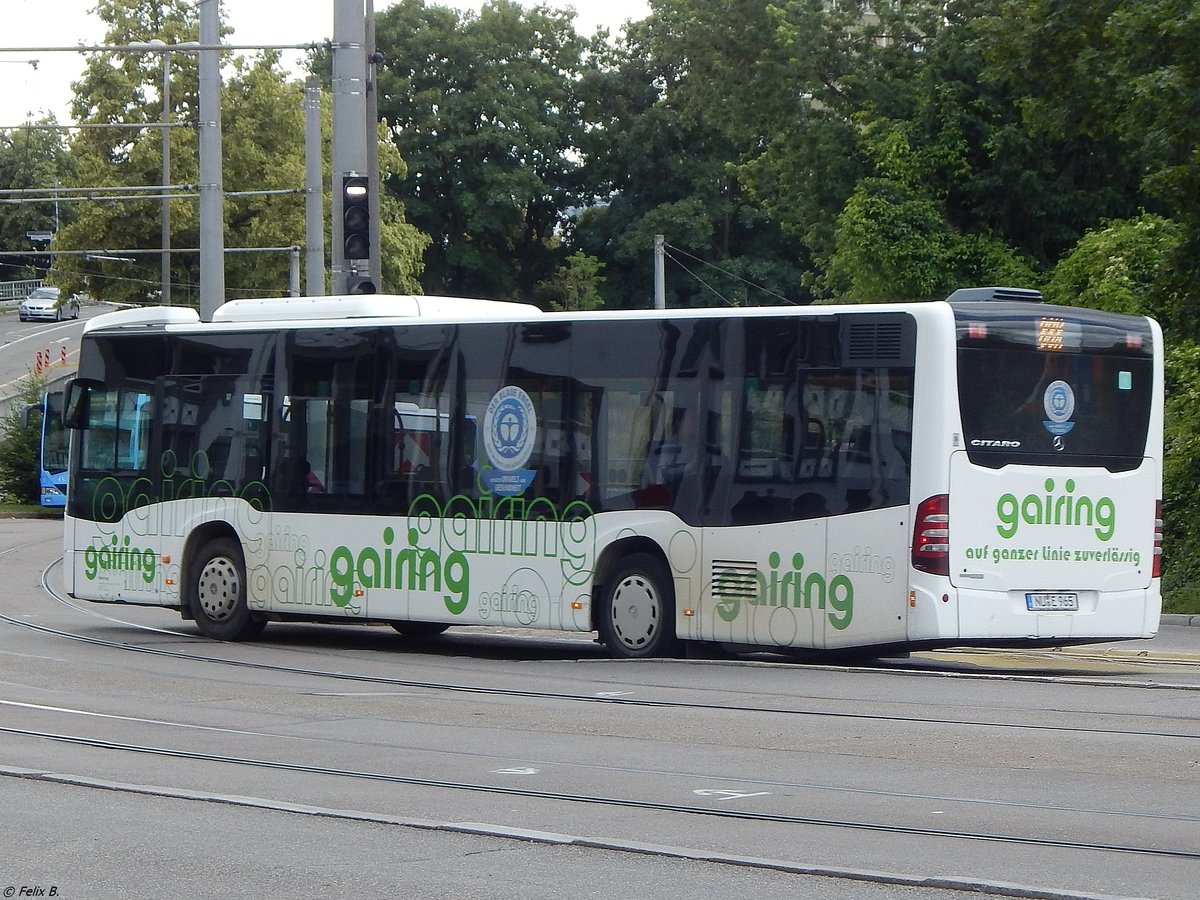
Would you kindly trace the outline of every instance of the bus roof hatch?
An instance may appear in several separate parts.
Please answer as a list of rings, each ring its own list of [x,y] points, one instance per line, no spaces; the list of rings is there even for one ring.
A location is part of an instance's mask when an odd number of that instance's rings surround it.
[[[978,287],[960,289],[956,290],[947,298],[948,302],[1009,301],[1034,302],[1042,302],[1043,298],[1039,290],[1010,287]]]

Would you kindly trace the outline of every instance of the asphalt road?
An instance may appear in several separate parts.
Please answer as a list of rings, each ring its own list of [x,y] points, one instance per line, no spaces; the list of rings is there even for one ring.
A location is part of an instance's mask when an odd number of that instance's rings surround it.
[[[453,629],[437,641],[410,641],[385,628],[273,624],[252,644],[211,643],[171,611],[75,604],[58,595],[56,522],[0,520],[0,781],[5,801],[0,821],[0,887],[71,898],[274,897],[686,898],[720,896],[946,900],[967,896],[1191,898],[1200,872],[1199,629],[1172,622],[1148,646],[1104,645],[1060,651],[920,654],[909,660],[812,665],[765,657],[633,662],[611,660],[588,638],[490,629]]]
[[[41,372],[50,381],[72,374],[77,364],[80,337],[87,319],[103,312],[111,311],[112,307],[94,303],[83,306],[79,319],[60,322],[20,322],[14,302],[0,303],[0,403],[17,395],[32,373]]]

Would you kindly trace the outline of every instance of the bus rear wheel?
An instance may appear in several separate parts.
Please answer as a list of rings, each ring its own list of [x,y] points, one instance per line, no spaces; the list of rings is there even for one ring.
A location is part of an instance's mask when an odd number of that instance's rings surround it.
[[[190,610],[198,628],[204,635],[218,640],[233,641],[252,639],[261,633],[267,621],[252,614],[247,605],[244,557],[239,544],[230,538],[217,538],[203,545],[192,568],[188,586]]]
[[[408,621],[397,621],[390,623],[394,630],[406,637],[421,639],[436,637],[446,631],[450,626],[446,623],[439,623]]]
[[[599,616],[597,626],[600,638],[613,655],[622,658],[650,658],[676,655],[680,646],[675,634],[674,611],[674,585],[666,566],[655,556],[645,553],[635,553],[621,560],[606,582],[597,611]]]

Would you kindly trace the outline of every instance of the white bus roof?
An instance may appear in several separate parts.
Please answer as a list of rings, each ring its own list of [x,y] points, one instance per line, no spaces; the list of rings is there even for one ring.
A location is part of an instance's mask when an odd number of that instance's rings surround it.
[[[502,301],[438,296],[376,294],[370,295],[251,298],[230,300],[217,308],[212,319],[212,324],[261,323],[293,323],[337,320],[415,318],[519,318],[540,317],[544,313],[535,305]],[[123,309],[93,317],[85,324],[85,332],[104,328],[201,324],[196,309],[180,306],[153,306]]]
[[[540,309],[534,305],[499,301],[439,296],[374,294],[362,295],[236,299],[221,305],[214,313],[213,322],[249,322],[371,318],[484,316],[502,314],[541,315]]]
[[[133,329],[158,326],[245,327],[350,324],[365,320],[380,322],[411,320],[438,322],[539,321],[547,323],[569,320],[626,321],[686,318],[716,318],[794,315],[805,317],[820,317],[851,313],[907,313],[921,317],[940,317],[949,314],[952,306],[945,301],[917,301],[890,303],[718,308],[631,309],[546,313],[532,304],[461,297],[376,294],[234,299],[219,306],[210,323],[202,323],[196,310],[189,307],[136,307],[92,317],[85,325],[85,333],[105,329]],[[1017,295],[1024,302],[1008,304],[1031,312],[1042,307],[1034,301],[1037,292],[1022,292],[1004,288],[988,288],[956,293],[949,299],[959,301],[1008,300]]]

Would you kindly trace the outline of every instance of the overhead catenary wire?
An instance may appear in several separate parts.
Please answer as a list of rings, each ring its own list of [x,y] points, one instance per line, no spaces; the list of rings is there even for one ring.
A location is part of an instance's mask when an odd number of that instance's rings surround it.
[[[22,197],[18,199],[8,199],[0,197],[0,204],[13,205],[40,202],[108,201],[123,202],[136,200],[165,199],[185,199],[199,197],[197,193],[168,191],[164,193],[150,194],[137,194],[128,196],[100,194],[99,191],[143,191],[145,187],[126,188],[116,186],[104,188],[75,189],[98,192],[84,194],[80,196],[46,196]],[[287,188],[246,191],[224,191],[224,197],[273,196],[303,194],[307,191],[303,188]],[[198,189],[199,185],[179,185],[171,187]],[[24,193],[20,190],[0,191],[0,194],[13,193]],[[154,190],[162,191],[162,187],[155,187]]]
[[[665,251],[665,256],[670,259],[697,281],[703,286],[712,292],[729,307],[735,307],[738,305],[726,297],[712,285],[707,282],[693,271],[681,261],[672,255],[669,249]],[[669,244],[664,246],[673,250]]]
[[[727,270],[670,243],[665,244],[667,251],[673,251],[715,270],[751,288],[762,292],[788,305],[798,305],[795,301],[765,287]],[[719,297],[728,305],[732,307],[737,305],[722,294],[714,287],[706,282],[669,252],[665,254],[689,274]]]

